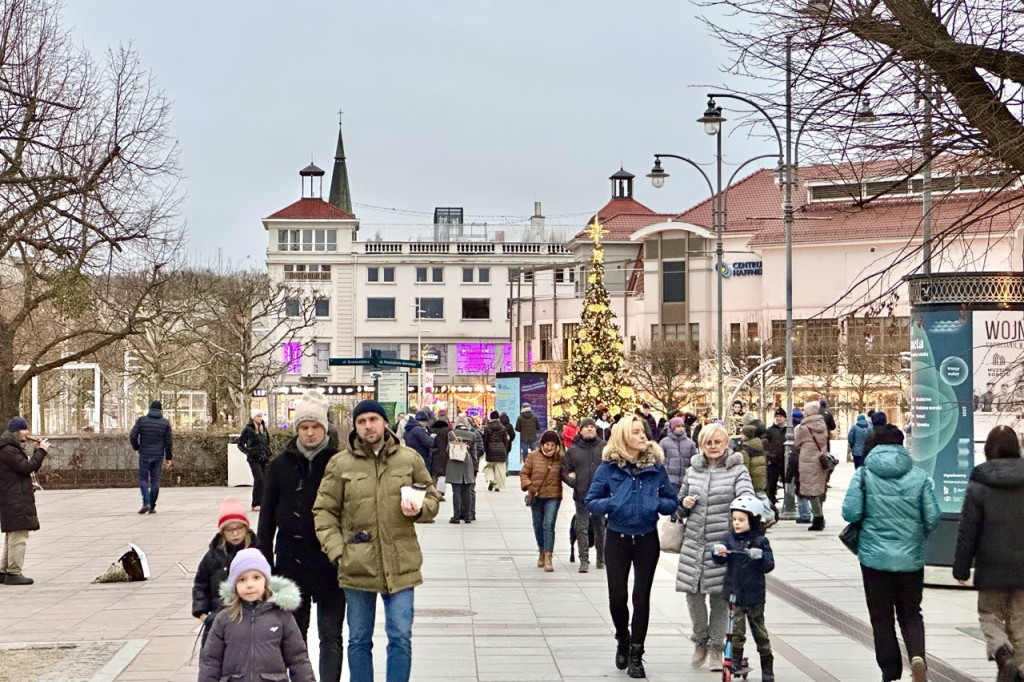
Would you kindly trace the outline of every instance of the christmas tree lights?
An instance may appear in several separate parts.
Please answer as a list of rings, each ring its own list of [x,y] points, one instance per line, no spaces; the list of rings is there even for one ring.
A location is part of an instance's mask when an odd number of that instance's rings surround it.
[[[598,403],[602,403],[612,414],[631,411],[635,406],[635,395],[624,353],[624,345],[603,279],[604,273],[604,254],[601,240],[605,232],[595,214],[594,220],[584,233],[593,241],[591,263],[587,276],[587,290],[581,313],[581,322],[575,334],[561,388],[553,406],[553,416],[565,416],[575,419],[592,416]]]

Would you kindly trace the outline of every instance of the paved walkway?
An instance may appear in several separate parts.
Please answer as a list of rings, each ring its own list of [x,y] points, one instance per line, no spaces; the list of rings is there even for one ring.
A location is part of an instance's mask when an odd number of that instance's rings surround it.
[[[44,530],[31,535],[25,572],[36,579],[34,587],[0,587],[0,680],[4,680],[4,650],[19,644],[75,643],[60,664],[38,671],[38,681],[101,680],[192,681],[198,672],[191,652],[199,625],[189,614],[192,574],[213,534],[219,504],[229,488],[164,489],[158,515],[137,516],[138,492],[133,490],[48,491],[37,496]],[[425,585],[417,590],[413,677],[418,682],[629,679],[612,664],[614,647],[603,570],[581,575],[568,560],[568,524],[574,509],[566,498],[559,513],[554,574],[546,574],[535,567],[536,552],[528,513],[517,490],[498,492],[479,491],[478,521],[470,526],[446,524],[450,504],[444,504],[437,524],[419,526],[425,557]],[[807,533],[806,527],[785,521],[770,532],[777,564],[771,580],[767,613],[780,680],[788,682],[864,682],[880,679],[873,657],[857,561],[835,538],[842,525],[837,510],[853,465],[843,463],[835,476],[826,509],[829,528],[823,533]],[[927,588],[924,604],[933,681],[992,680],[995,668],[986,660],[976,621],[974,592]],[[685,599],[674,591],[675,557],[663,555],[654,588],[652,621],[647,644],[647,669],[650,680],[715,681],[719,674],[691,670]],[[125,550],[129,541],[140,545],[149,555],[153,576],[149,582],[94,585],[89,583]],[[244,502],[249,490],[235,491]],[[374,649],[383,657],[383,640]]]

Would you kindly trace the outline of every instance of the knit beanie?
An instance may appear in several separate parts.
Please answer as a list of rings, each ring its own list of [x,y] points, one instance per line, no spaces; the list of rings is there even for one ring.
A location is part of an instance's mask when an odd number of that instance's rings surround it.
[[[250,413],[251,418],[254,418],[258,416],[262,416],[262,412],[261,410],[257,408],[253,408]]]
[[[426,411],[420,410],[422,411],[417,412],[414,418],[416,422],[425,422],[431,420],[429,415]]]
[[[785,409],[781,407],[780,407],[775,410],[774,415],[775,416],[787,417],[787,414]]]
[[[561,439],[556,431],[550,430],[546,430],[542,435],[540,439],[540,445],[542,445],[546,442],[551,442],[557,445],[561,444]]]
[[[531,411],[531,407],[529,403],[523,403],[521,409],[524,412]]]
[[[899,428],[891,424],[884,424],[877,427],[875,431],[875,445],[890,444],[903,445],[904,441],[904,434]]]
[[[27,422],[22,416],[15,416],[9,421],[8,428],[8,432],[15,432],[23,430],[28,430],[29,427]]]
[[[489,419],[494,420],[496,420],[500,418],[500,414],[496,411],[492,411],[489,415]]]
[[[678,427],[685,427],[685,420],[680,417],[674,417],[669,420],[669,427],[670,431],[674,431]]]
[[[228,496],[221,503],[218,519],[218,528],[221,530],[231,522],[236,521],[243,523],[248,527],[250,524],[243,507],[236,497],[232,496]]]
[[[378,414],[385,422],[389,421],[388,416],[383,406],[378,401],[366,399],[356,405],[352,412],[352,417],[353,423],[357,420],[360,415],[369,413]]]
[[[579,421],[579,426],[578,424],[580,430],[587,426],[594,426],[596,429],[596,422],[593,418],[589,417],[585,417]]]
[[[794,410],[792,416],[793,421],[794,425],[799,424],[802,420],[804,416],[800,410]]]
[[[875,411],[870,415],[871,421],[873,426],[878,427],[887,424],[887,418],[886,414],[882,411]]]
[[[254,570],[261,572],[269,584],[271,577],[271,567],[260,550],[255,548],[246,548],[238,552],[231,563],[228,578],[228,583],[233,586],[236,584],[240,576],[247,571]]]
[[[293,423],[296,430],[303,421],[313,421],[319,423],[323,428],[326,433],[328,429],[327,413],[328,405],[326,398],[318,391],[311,389],[305,392],[300,398],[295,411]]]
[[[150,405],[150,409],[162,410],[162,404],[160,400],[153,400]]]

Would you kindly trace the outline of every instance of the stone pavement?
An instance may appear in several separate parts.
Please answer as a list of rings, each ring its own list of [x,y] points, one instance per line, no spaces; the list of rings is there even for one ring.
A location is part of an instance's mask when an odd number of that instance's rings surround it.
[[[32,587],[0,587],[0,681],[4,678],[4,651],[19,645],[76,644],[59,665],[39,670],[35,679],[50,682],[69,680],[195,681],[197,670],[192,651],[199,625],[189,614],[192,575],[213,533],[220,500],[232,491],[223,487],[162,490],[159,514],[139,516],[137,490],[46,491],[37,496],[43,528],[29,539],[26,573],[37,580]],[[425,584],[416,591],[413,679],[419,682],[629,679],[612,665],[614,647],[603,570],[581,575],[568,560],[568,524],[574,510],[566,497],[559,513],[554,574],[535,568],[536,554],[529,513],[516,489],[493,493],[480,486],[477,522],[469,526],[447,524],[451,504],[444,504],[437,524],[418,526],[425,557]],[[864,682],[878,680],[857,561],[835,538],[842,525],[838,510],[853,465],[843,463],[835,475],[826,508],[828,527],[824,533],[807,533],[806,527],[784,521],[769,532],[778,565],[770,580],[767,617],[775,653],[777,678],[786,682]],[[973,591],[927,588],[924,601],[932,682],[994,679],[995,666],[986,661],[976,617]],[[649,680],[715,681],[720,675],[690,669],[689,627],[684,597],[674,591],[675,556],[663,555],[654,587],[652,616],[646,658]],[[126,550],[130,541],[147,551],[153,575],[147,583],[89,584]],[[379,637],[375,650],[382,659],[385,642]],[[233,491],[244,503],[249,489]],[[383,660],[379,660],[378,679],[383,680]]]

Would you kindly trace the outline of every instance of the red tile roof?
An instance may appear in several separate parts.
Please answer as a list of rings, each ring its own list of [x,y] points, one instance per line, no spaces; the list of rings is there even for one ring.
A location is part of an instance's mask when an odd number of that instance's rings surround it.
[[[794,214],[793,243],[823,243],[866,239],[909,238],[920,233],[921,197],[883,197],[859,206],[848,200],[807,203],[807,183],[843,177],[855,182],[857,176],[840,176],[835,167],[821,165],[799,169],[799,184],[793,191]],[[1010,192],[949,194],[935,192],[932,213],[934,234],[938,234],[945,230],[1003,234],[1014,229],[1024,218],[1024,191],[1015,190]],[[736,182],[728,191],[726,232],[754,233],[749,243],[753,246],[785,243],[781,204],[783,196],[771,170],[762,169]],[[710,198],[674,218],[711,229]],[[872,171],[879,171],[882,164],[873,164]],[[874,173],[860,178],[879,176]]]
[[[356,220],[355,216],[319,198],[305,197],[265,218],[267,220]]]
[[[630,236],[638,230],[646,226],[666,221],[671,218],[673,214],[659,214],[632,198],[612,198],[597,214],[598,219],[607,232],[604,238],[607,241],[628,241]],[[575,239],[586,239],[585,228],[575,235]],[[588,225],[593,222],[593,216],[587,221]]]

